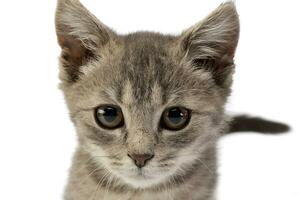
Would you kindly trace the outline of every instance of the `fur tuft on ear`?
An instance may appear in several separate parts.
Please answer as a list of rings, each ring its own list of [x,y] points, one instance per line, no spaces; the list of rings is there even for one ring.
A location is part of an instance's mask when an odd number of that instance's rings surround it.
[[[63,69],[67,74],[67,77],[63,78],[68,80],[66,81],[72,82],[76,81],[80,73],[80,66],[84,65],[91,59],[95,58],[97,49],[105,45],[110,39],[113,34],[111,30],[103,24],[93,15],[77,0],[58,0],[56,15],[56,30],[58,42],[62,49],[61,62]]]
[[[197,68],[203,68],[212,72],[219,77],[215,77],[218,84],[221,84],[226,79],[225,74],[231,73],[231,70],[227,68],[233,67],[233,59],[239,36],[239,21],[237,12],[233,2],[227,2],[222,4],[205,19],[182,33],[181,38],[181,49],[184,53],[184,60],[192,63]]]

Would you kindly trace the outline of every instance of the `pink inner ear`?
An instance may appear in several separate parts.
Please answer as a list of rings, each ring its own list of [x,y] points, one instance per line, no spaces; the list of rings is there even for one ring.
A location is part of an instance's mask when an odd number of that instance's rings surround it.
[[[63,54],[66,60],[70,64],[74,66],[79,66],[83,65],[89,52],[88,49],[85,48],[81,41],[73,36],[65,35],[58,35],[58,42],[61,47],[63,51]]]

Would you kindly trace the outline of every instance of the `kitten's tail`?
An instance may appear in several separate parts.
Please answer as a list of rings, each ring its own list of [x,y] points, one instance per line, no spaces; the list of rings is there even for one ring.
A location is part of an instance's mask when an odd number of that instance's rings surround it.
[[[253,117],[245,115],[240,115],[238,116],[234,116],[229,126],[229,129],[227,133],[242,132],[255,132],[269,134],[278,134],[290,131],[290,127],[284,123],[272,121],[257,117]]]

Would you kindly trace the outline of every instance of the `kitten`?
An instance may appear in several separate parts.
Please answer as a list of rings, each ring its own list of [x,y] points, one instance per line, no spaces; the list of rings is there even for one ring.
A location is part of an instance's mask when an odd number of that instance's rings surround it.
[[[233,59],[239,36],[239,20],[234,3],[228,2],[221,5],[205,19],[177,36],[165,35],[148,32],[139,32],[120,36],[98,20],[77,0],[58,0],[56,23],[58,42],[62,49],[60,60],[60,73],[61,85],[70,113],[78,134],[79,146],[75,154],[65,195],[66,200],[126,199],[130,200],[139,199],[147,200],[186,199],[213,200],[217,178],[216,173],[216,142],[223,133],[252,130],[265,132],[256,125],[269,125],[266,131],[273,132],[281,132],[288,128],[284,125],[261,120],[256,118],[236,117],[233,124],[228,130],[229,119],[224,113],[224,106],[230,93],[234,63]]]

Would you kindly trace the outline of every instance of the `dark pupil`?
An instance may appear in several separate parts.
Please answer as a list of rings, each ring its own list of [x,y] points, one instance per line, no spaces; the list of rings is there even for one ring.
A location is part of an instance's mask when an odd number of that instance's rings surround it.
[[[172,122],[174,124],[178,124],[182,122],[182,119],[184,119],[184,115],[178,108],[174,108],[170,110],[169,109],[168,117],[171,123]]]
[[[115,121],[118,115],[118,113],[117,109],[110,107],[106,107],[108,108],[104,108],[103,111],[102,115],[106,122],[111,123]]]

